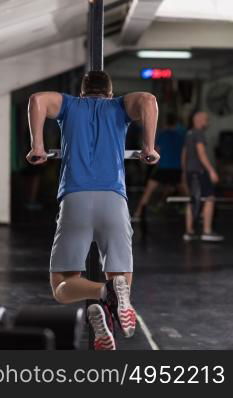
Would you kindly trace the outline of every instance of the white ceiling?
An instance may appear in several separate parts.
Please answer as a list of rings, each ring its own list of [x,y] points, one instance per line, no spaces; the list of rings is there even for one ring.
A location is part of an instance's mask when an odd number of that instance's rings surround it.
[[[125,22],[122,29],[121,40],[121,44],[129,45],[136,44],[139,39],[142,35],[150,26],[153,21],[157,11],[159,7],[163,0],[132,0]]]
[[[0,91],[0,96],[9,92],[82,65],[86,62],[86,54],[84,46],[84,40],[86,35],[88,0],[0,0],[0,75],[5,77],[1,80]],[[117,59],[118,53],[124,50],[151,49],[164,49],[223,48],[232,50],[233,36],[232,12],[233,6],[233,0],[109,0],[104,0],[105,6],[109,5],[108,10],[105,14],[105,40],[104,51],[106,56],[115,54],[113,58]],[[136,42],[130,46],[120,42],[120,29],[125,26],[136,34]],[[130,70],[136,73],[138,60],[134,57]],[[146,8],[149,2],[155,14],[150,17]],[[140,27],[135,29],[135,22],[144,17],[146,21],[140,21]],[[129,18],[133,3],[138,4]],[[158,8],[154,7],[153,2],[157,4],[162,1]],[[123,69],[127,72],[128,66],[126,62]],[[112,3],[117,4],[117,8],[112,8]],[[137,13],[141,6],[144,12]],[[128,18],[128,24],[123,24]],[[206,19],[212,22],[207,24]],[[113,32],[117,33],[109,37]],[[118,66],[115,70],[118,74]],[[191,73],[191,67],[187,72]]]
[[[0,0],[0,57],[4,58],[30,50],[49,45],[49,44],[64,40],[67,38],[84,34],[86,26],[85,17],[87,10],[87,2],[82,0],[35,0],[31,1],[27,0],[12,0],[4,1]]]
[[[156,13],[156,17],[161,19],[165,18],[174,19],[199,19],[221,21],[233,21],[233,1],[231,0],[172,0],[163,0],[158,9]]]
[[[0,0],[0,58],[5,58],[38,48],[44,47],[57,42],[84,35],[86,34],[88,2],[87,0]],[[126,12],[126,5],[122,4],[120,7],[107,13],[106,18],[110,23],[115,20],[123,17]],[[104,0],[105,6],[114,2],[117,0]]]
[[[88,5],[88,0],[0,0],[0,59],[6,58],[32,50],[44,47],[73,38],[84,36],[86,32],[86,24]],[[233,21],[233,0],[154,0],[125,0],[125,2],[117,0],[104,0],[104,4],[107,5],[116,2],[120,3],[118,7],[106,13],[105,17],[105,21],[111,25],[113,30],[117,24],[117,21],[122,21],[122,27],[130,4],[137,3],[142,6],[144,11],[148,4],[157,3],[161,3],[155,13],[154,18],[154,25],[158,19],[172,21],[179,19],[188,20],[203,19],[208,20]],[[150,34],[150,29],[147,25],[145,28]]]

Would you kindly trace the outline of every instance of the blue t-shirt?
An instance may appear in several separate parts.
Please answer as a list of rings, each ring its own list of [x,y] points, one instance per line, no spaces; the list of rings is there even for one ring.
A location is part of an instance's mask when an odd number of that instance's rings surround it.
[[[177,127],[178,128],[167,128],[162,130],[158,133],[158,137],[156,143],[159,148],[160,158],[158,165],[159,168],[168,169],[181,169],[181,155],[185,137],[185,130],[181,128]]]
[[[61,131],[61,164],[59,186],[57,198],[60,200],[67,194],[72,192],[87,191],[114,191],[120,194],[126,198],[125,175],[124,161],[125,141],[128,125],[131,121],[125,110],[124,105],[123,97],[118,97],[111,99],[99,97],[75,97],[63,93],[63,99],[61,108],[57,118]]]

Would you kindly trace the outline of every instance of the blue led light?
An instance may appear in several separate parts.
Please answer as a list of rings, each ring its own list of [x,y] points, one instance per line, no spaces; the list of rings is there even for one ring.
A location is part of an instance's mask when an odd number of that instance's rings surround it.
[[[141,75],[142,79],[149,79],[151,78],[153,73],[153,69],[149,68],[145,68],[141,70]]]

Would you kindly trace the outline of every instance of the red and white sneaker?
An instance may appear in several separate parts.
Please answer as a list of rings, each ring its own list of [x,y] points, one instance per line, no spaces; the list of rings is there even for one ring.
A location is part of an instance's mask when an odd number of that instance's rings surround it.
[[[106,303],[113,314],[119,325],[125,337],[132,337],[134,334],[136,326],[136,315],[135,311],[130,302],[130,288],[128,284],[127,279],[122,275],[118,275],[111,280],[106,283],[106,288],[107,292],[106,299]]]
[[[107,306],[97,304],[93,304],[88,307],[87,312],[89,322],[93,329],[95,337],[94,344],[94,350],[116,350],[115,340],[113,334],[113,324],[112,317],[108,310]]]

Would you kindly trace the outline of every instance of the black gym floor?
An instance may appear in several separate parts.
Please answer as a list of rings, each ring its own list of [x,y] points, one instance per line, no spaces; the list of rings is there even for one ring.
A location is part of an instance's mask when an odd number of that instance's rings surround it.
[[[137,311],[145,326],[143,331],[139,325],[135,338],[128,340],[118,337],[118,349],[132,349],[151,350],[154,342],[161,349],[174,349],[178,350],[195,349],[233,349],[233,340],[232,336],[233,324],[232,304],[233,300],[233,266],[232,249],[233,245],[232,226],[232,210],[227,208],[219,211],[216,226],[217,230],[225,235],[226,241],[221,244],[194,242],[185,244],[181,239],[183,231],[183,215],[171,216],[171,212],[163,216],[151,214],[147,215],[148,220],[140,224],[134,224],[134,255],[135,271],[132,300]],[[12,316],[25,304],[42,305],[56,305],[51,295],[48,277],[48,268],[50,249],[52,242],[55,225],[50,218],[48,222],[21,224],[10,227],[0,227],[0,305],[6,306]],[[87,336],[87,331],[83,334],[82,349],[88,349]],[[148,332],[152,334],[148,341]]]

